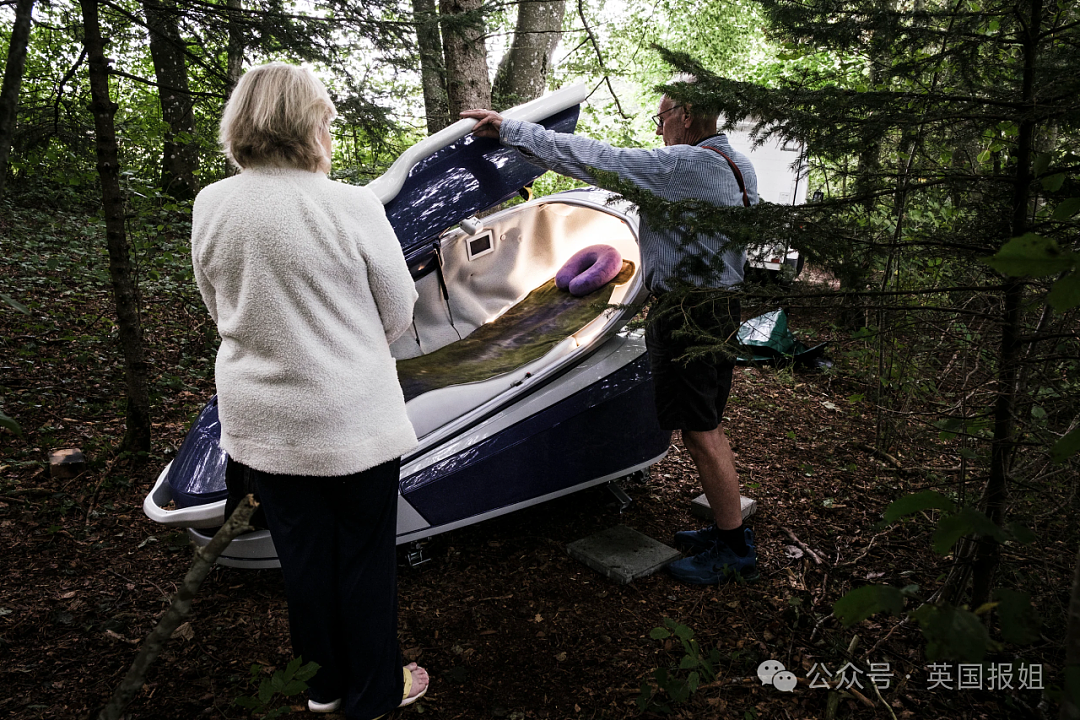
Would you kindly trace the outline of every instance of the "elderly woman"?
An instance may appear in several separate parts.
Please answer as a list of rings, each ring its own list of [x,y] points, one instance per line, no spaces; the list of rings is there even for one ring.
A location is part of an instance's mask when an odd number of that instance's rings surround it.
[[[343,704],[348,719],[369,720],[415,700],[427,690],[428,674],[414,664],[402,668],[397,636],[396,555],[396,510],[400,457],[417,444],[388,345],[408,328],[417,295],[401,250],[379,200],[369,190],[328,180],[331,152],[330,122],[337,113],[323,85],[308,69],[275,62],[247,71],[235,88],[222,117],[220,138],[226,154],[243,172],[203,189],[193,210],[192,257],[198,287],[222,338],[215,365],[222,446],[228,452],[227,484],[256,489],[283,569],[294,654],[322,666],[310,683],[309,709],[330,713]]]

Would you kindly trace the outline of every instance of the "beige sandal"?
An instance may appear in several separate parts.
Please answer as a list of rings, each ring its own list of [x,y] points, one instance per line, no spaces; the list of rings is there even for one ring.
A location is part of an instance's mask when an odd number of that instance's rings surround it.
[[[412,688],[413,682],[411,669],[417,667],[416,663],[411,663],[402,668],[404,677],[403,698],[398,707],[405,707],[417,701],[427,693],[427,686],[414,697],[408,697]],[[373,719],[376,720],[381,720],[389,714],[385,714]]]
[[[412,674],[411,670],[418,667],[415,662],[403,667],[404,680],[403,699],[398,707],[404,707],[410,705],[418,700],[426,694],[428,687],[426,687],[413,697],[408,697],[412,688],[413,682]]]

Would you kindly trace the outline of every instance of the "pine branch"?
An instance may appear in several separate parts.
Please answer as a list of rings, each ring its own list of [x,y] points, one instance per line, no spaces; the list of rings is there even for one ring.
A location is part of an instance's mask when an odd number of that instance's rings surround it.
[[[109,74],[114,76],[123,77],[134,81],[140,84],[179,93],[182,92],[186,95],[218,99],[222,101],[225,97],[223,93],[214,93],[190,90],[183,90],[166,85],[135,75],[119,70],[114,67],[109,67]]]
[[[119,720],[124,710],[144,684],[147,671],[161,653],[172,634],[190,612],[192,602],[199,588],[219,556],[235,537],[252,529],[248,523],[258,504],[250,493],[239,505],[232,515],[217,532],[206,546],[195,551],[193,562],[169,608],[148,636],[125,677],[117,687],[112,697],[98,715],[98,720]]]
[[[133,24],[144,29],[148,32],[155,32],[148,25],[144,19],[140,18],[127,10],[117,5],[109,0],[96,0],[99,4],[109,8]],[[208,71],[212,76],[216,76],[220,80],[226,80],[225,76],[220,69],[212,66],[203,61],[200,57],[184,47],[183,50],[184,54],[190,61]]]

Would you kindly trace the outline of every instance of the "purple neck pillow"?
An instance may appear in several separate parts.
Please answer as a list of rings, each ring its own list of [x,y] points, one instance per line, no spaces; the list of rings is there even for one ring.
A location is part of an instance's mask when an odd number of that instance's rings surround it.
[[[574,254],[561,268],[556,275],[556,285],[559,289],[567,290],[576,297],[584,296],[602,287],[615,278],[622,269],[622,257],[618,250],[608,245],[597,244],[587,247]]]

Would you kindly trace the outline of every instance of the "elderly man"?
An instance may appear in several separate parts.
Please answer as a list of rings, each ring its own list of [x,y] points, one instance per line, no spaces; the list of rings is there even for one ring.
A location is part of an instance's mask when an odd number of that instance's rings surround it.
[[[752,580],[758,576],[753,532],[742,523],[738,477],[722,421],[733,375],[734,359],[722,352],[687,361],[682,357],[694,340],[678,333],[685,323],[714,337],[730,338],[738,327],[740,307],[737,297],[721,297],[689,307],[675,308],[670,293],[680,287],[731,289],[742,281],[745,252],[727,247],[728,239],[722,234],[688,233],[680,229],[655,227],[642,216],[639,239],[645,284],[655,297],[645,335],[655,384],[657,418],[664,429],[679,430],[699,473],[704,490],[714,514],[715,526],[675,534],[675,544],[691,551],[691,556],[668,565],[672,576],[693,584],[720,584],[737,578]],[[716,132],[718,118],[664,96],[654,120],[666,147],[655,150],[618,148],[585,137],[552,132],[536,124],[504,118],[492,110],[468,110],[460,115],[479,120],[473,132],[518,149],[533,164],[596,185],[592,169],[607,171],[668,201],[695,199],[718,205],[749,205],[757,202],[757,178],[749,159],[733,150],[724,135]],[[680,77],[676,81],[693,82],[692,78]]]

